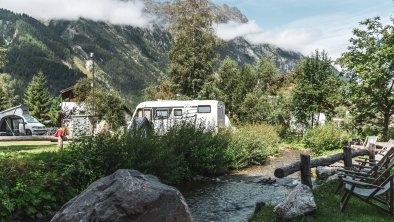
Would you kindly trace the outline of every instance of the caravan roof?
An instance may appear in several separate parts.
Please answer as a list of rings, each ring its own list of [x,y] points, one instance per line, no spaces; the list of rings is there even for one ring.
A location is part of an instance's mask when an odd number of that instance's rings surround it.
[[[160,100],[156,101],[148,101],[138,104],[137,108],[152,107],[179,107],[192,106],[207,105],[211,105],[219,103],[219,101],[215,100]]]

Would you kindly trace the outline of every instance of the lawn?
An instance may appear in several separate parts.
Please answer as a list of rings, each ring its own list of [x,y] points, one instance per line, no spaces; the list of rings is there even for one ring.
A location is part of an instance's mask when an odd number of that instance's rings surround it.
[[[13,142],[0,142],[0,155],[13,154],[21,155],[37,153],[48,152],[52,152],[56,151],[57,142],[41,141],[27,141],[29,142],[21,141],[15,141]]]
[[[315,215],[295,220],[293,221],[303,221],[326,222],[385,222],[394,221],[393,217],[357,199],[352,197],[349,202],[347,207],[343,213],[340,212],[339,205],[342,194],[334,195],[338,181],[332,181],[319,186],[319,187],[314,190],[315,201],[317,205],[317,210]],[[267,206],[258,214],[250,218],[249,222],[267,222],[280,221],[272,211],[274,207],[270,206]]]

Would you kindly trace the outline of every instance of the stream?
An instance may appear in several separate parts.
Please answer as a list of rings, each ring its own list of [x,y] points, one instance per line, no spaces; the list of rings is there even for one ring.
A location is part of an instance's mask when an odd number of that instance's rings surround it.
[[[195,181],[184,185],[179,188],[185,198],[191,212],[194,222],[242,222],[247,220],[252,215],[257,202],[263,202],[270,205],[275,205],[281,202],[295,186],[299,184],[299,172],[282,179],[276,179],[276,182],[271,184],[265,184],[260,181],[269,178],[275,179],[273,173],[276,167],[282,166],[298,160],[299,156],[302,151],[294,150],[283,150],[279,156],[272,158],[264,165],[251,167],[238,171],[234,171],[226,175],[215,177],[206,177],[196,176]]]

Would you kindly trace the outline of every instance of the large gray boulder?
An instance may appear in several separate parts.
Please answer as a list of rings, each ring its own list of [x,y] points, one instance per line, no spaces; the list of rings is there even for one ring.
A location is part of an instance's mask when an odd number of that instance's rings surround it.
[[[308,215],[314,213],[316,210],[316,206],[312,192],[310,187],[302,184],[299,184],[286,198],[285,200],[276,206],[273,211],[282,218],[287,219],[291,219],[302,216]]]
[[[53,222],[86,222],[90,221],[101,222],[126,222],[130,221],[137,222],[187,222],[191,221],[190,213],[187,205],[182,195],[177,189],[160,183],[156,177],[152,176],[144,175],[135,170],[119,170],[111,175],[100,179],[91,184],[85,191],[71,200],[62,207],[51,220]]]

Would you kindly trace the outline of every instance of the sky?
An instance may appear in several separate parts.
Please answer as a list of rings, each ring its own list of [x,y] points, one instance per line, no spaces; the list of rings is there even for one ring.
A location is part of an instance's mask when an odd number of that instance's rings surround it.
[[[390,18],[394,16],[394,0],[389,0],[212,0],[213,2],[237,7],[250,20],[246,25],[231,21],[225,24],[215,24],[216,33],[221,39],[230,40],[242,36],[253,44],[269,43],[285,49],[297,51],[307,56],[316,49],[326,50],[333,59],[338,58],[346,50],[354,28],[358,27],[358,23],[365,19],[380,16],[385,24],[390,23]],[[148,28],[155,21],[154,17],[147,15],[143,12],[144,6],[142,0],[127,1],[111,0],[0,0],[0,8],[5,8],[15,12],[28,14],[38,19],[64,19],[75,20],[82,17],[98,21],[104,21],[116,24]]]
[[[222,3],[239,8],[249,19],[249,24],[244,24],[230,23],[217,25],[216,29],[219,36],[227,40],[238,36],[242,36],[253,43],[270,43],[286,49],[295,50],[307,55],[314,51],[315,49],[326,50],[333,59],[338,58],[342,53],[346,51],[353,29],[359,27],[359,22],[365,19],[380,16],[384,24],[390,23],[390,17],[394,16],[394,0],[214,0],[215,3]]]

